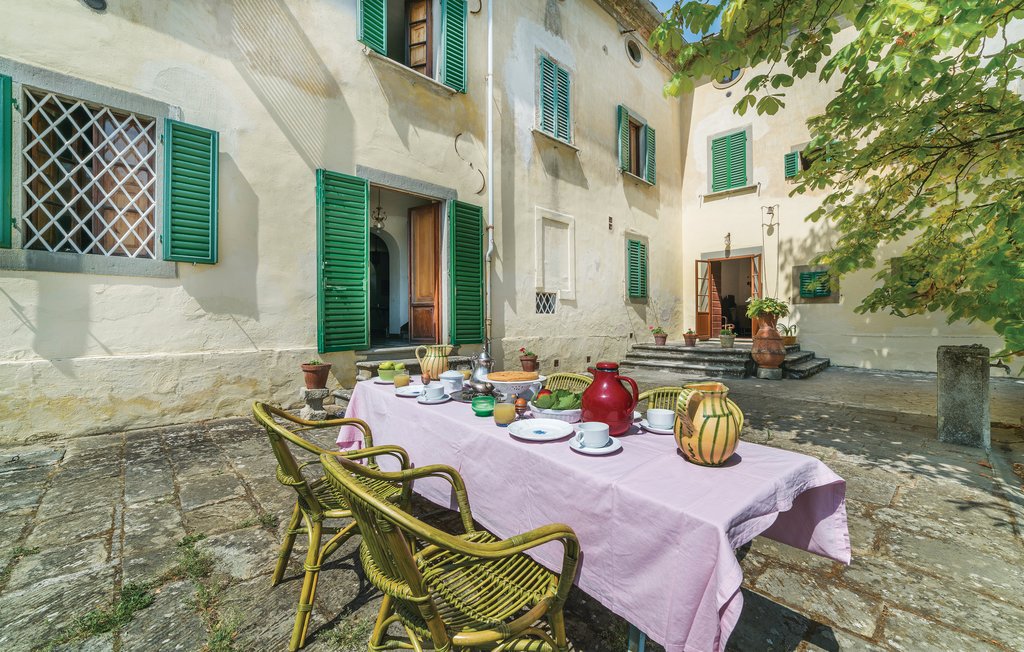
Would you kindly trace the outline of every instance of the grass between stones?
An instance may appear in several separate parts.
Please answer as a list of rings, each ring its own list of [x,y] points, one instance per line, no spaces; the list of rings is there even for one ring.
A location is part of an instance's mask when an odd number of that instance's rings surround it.
[[[374,619],[361,618],[353,614],[344,622],[325,632],[318,634],[318,640],[322,641],[329,649],[344,650],[356,649],[360,647],[365,648],[373,629]]]
[[[155,597],[152,591],[152,585],[143,583],[129,583],[122,587],[117,601],[110,608],[97,608],[78,618],[73,622],[72,626],[43,646],[43,650],[49,651],[61,644],[80,640],[121,629],[132,620],[136,612],[153,604]]]
[[[279,521],[279,515],[268,513],[261,513],[258,517],[250,518],[241,521],[238,525],[239,528],[244,528],[256,525],[260,525],[261,527],[270,531],[275,531]]]
[[[228,583],[219,583],[211,576],[214,569],[214,560],[209,554],[196,548],[196,544],[205,538],[204,534],[185,536],[178,544],[180,562],[164,575],[162,580],[188,579],[192,582],[195,592],[189,603],[199,615],[207,631],[207,642],[205,648],[208,652],[233,652],[238,634],[237,629],[240,620],[237,616],[221,614],[219,606],[219,596]]]

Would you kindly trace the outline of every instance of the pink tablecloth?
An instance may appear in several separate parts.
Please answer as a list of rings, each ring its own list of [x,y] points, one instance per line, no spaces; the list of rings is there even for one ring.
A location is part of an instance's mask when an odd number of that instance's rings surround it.
[[[499,537],[507,537],[552,522],[567,523],[578,533],[583,555],[576,583],[580,588],[672,652],[722,650],[742,610],[742,571],[733,550],[760,535],[848,564],[851,554],[846,518],[844,481],[817,458],[741,441],[734,458],[723,468],[703,468],[686,462],[678,455],[673,437],[643,433],[622,437],[623,451],[606,457],[586,457],[571,450],[567,442],[527,443],[513,439],[489,418],[476,418],[468,405],[455,402],[430,406],[394,396],[392,386],[361,382],[356,386],[346,415],[368,421],[376,444],[398,444],[406,449],[417,466],[443,462],[457,468],[465,478],[475,519]],[[416,491],[436,504],[455,507],[447,483],[431,480],[417,481]],[[533,557],[555,570],[561,562],[561,546],[553,543],[537,549]],[[356,430],[343,427],[338,440],[341,449],[362,445]]]

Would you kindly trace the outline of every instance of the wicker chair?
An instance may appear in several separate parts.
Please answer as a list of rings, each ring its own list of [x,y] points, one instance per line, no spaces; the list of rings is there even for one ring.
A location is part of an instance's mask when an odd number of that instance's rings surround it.
[[[362,535],[361,561],[368,579],[385,594],[368,647],[371,652],[394,649],[489,650],[504,652],[568,652],[562,609],[574,579],[580,550],[575,533],[566,525],[550,524],[503,541],[474,527],[465,487],[460,475],[450,467],[437,465],[390,473],[368,468],[343,458],[324,456],[322,461],[329,483],[351,506]],[[452,484],[465,533],[454,536],[426,524],[367,490],[368,483],[399,482],[408,487],[412,480],[428,476],[445,478]],[[560,574],[553,573],[526,556],[523,552],[552,541],[561,541],[564,553]],[[398,621],[403,627],[409,640],[388,636],[389,627]],[[539,625],[543,618],[551,625],[548,632]]]
[[[665,386],[648,390],[640,394],[638,398],[638,404],[646,400],[647,402],[647,409],[664,409],[675,410],[678,399],[683,390],[683,387]]]
[[[370,468],[377,468],[375,459],[379,454],[397,457],[403,469],[409,468],[408,454],[402,448],[395,446],[373,447],[370,429],[364,422],[356,419],[341,418],[322,421],[308,421],[261,402],[254,402],[252,410],[257,421],[266,428],[278,465],[276,474],[279,482],[294,489],[297,497],[272,578],[272,586],[276,586],[281,580],[287,567],[296,535],[303,531],[308,537],[308,549],[304,565],[305,574],[300,594],[295,623],[289,648],[292,652],[304,646],[320,569],[325,560],[356,531],[354,520],[341,528],[323,526],[326,519],[350,518],[352,514],[348,505],[326,480],[322,472],[320,458],[342,457],[365,460]],[[366,448],[350,452],[328,451],[301,437],[296,433],[322,428],[336,428],[343,425],[353,425],[362,431]],[[366,480],[365,489],[378,498],[405,507],[409,505],[411,490],[383,480]],[[317,457],[300,465],[292,454],[291,445]],[[334,534],[325,544],[321,545],[322,534]],[[315,479],[306,478],[314,469],[317,473]],[[274,416],[284,421],[285,425],[278,423]]]
[[[591,385],[593,379],[589,376],[573,373],[556,373],[546,378],[544,388],[554,391],[560,389],[576,392],[581,392]]]

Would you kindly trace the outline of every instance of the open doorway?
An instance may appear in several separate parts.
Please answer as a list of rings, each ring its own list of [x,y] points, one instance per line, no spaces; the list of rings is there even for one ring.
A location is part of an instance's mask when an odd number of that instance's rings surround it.
[[[441,204],[438,200],[402,192],[373,184],[370,189],[370,324],[371,346],[376,347],[408,345],[414,343],[436,343],[440,334]]]
[[[759,325],[746,316],[747,303],[752,298],[761,297],[761,255],[756,255],[696,260],[697,335],[702,339],[718,337],[724,324],[733,324],[738,337],[750,338]]]

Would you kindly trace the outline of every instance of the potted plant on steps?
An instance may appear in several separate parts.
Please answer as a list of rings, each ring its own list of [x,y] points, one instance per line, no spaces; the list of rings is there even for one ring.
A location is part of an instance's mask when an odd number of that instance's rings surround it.
[[[667,339],[667,332],[660,326],[648,326],[655,340],[655,344],[659,346],[665,346]]]
[[[520,360],[523,371],[533,372],[538,370],[538,364],[537,355],[524,347],[519,348],[520,355]]]
[[[698,335],[691,329],[687,329],[683,336],[684,338],[685,346],[690,347],[695,347],[697,344]]]
[[[332,365],[313,358],[308,362],[302,364],[301,366],[304,376],[304,381],[306,389],[326,389],[326,386],[329,374]]]
[[[736,334],[734,325],[728,323],[723,325],[719,335],[719,337],[722,348],[731,348],[734,346]]]
[[[782,379],[780,366],[785,359],[786,353],[781,334],[777,330],[776,325],[779,318],[787,316],[790,310],[787,303],[776,298],[766,297],[752,299],[748,305],[746,315],[752,319],[757,319],[760,323],[760,327],[754,335],[751,355],[758,366],[757,374],[759,378],[770,379]]]
[[[797,344],[797,326],[794,324],[789,325],[781,324],[777,327],[783,338],[783,342],[784,346],[792,346]]]

